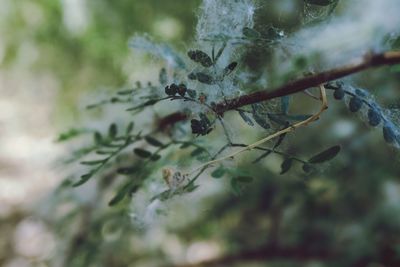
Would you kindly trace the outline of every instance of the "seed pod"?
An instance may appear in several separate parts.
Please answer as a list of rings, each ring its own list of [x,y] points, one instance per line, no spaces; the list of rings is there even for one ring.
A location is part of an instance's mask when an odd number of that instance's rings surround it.
[[[180,84],[178,87],[178,90],[177,91],[180,96],[184,97],[186,93],[187,89],[187,88],[184,84]]]
[[[338,88],[335,90],[333,95],[336,100],[342,100],[344,97],[345,93],[343,89],[339,87],[340,88]]]
[[[352,97],[349,103],[349,110],[352,112],[356,112],[360,110],[363,104],[362,100],[359,97],[355,96],[353,97]]]
[[[371,108],[371,109],[368,110],[368,120],[370,125],[374,127],[378,125],[381,121],[381,117],[379,113],[376,109]]]
[[[358,96],[365,97],[368,95],[366,91],[362,89],[359,89],[359,88],[355,90],[355,92]]]
[[[395,133],[393,129],[390,125],[385,125],[383,128],[383,135],[384,139],[387,143],[391,144],[395,142],[397,138]]]

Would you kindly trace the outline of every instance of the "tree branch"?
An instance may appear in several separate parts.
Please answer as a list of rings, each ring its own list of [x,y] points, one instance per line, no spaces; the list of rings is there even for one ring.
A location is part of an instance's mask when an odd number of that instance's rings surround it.
[[[349,64],[330,70],[308,76],[292,81],[273,90],[262,90],[246,95],[241,96],[230,100],[218,103],[213,109],[216,113],[220,115],[229,110],[237,109],[237,108],[251,104],[258,103],[267,100],[293,94],[302,91],[308,88],[317,86],[325,83],[334,80],[374,67],[384,66],[400,64],[400,51],[391,51],[383,53],[375,54],[370,53],[365,55],[360,62]]]

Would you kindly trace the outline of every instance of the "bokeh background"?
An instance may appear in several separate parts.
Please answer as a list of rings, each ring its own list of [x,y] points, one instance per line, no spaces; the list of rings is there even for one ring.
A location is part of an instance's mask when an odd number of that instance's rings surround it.
[[[309,156],[330,145],[341,144],[344,148],[339,157],[315,176],[306,176],[299,171],[287,176],[279,176],[281,158],[273,157],[259,165],[254,174],[258,179],[246,189],[242,196],[235,196],[222,181],[205,182],[204,190],[184,201],[178,200],[168,205],[168,215],[158,217],[145,229],[139,227],[121,210],[93,204],[103,202],[91,189],[73,189],[65,196],[57,188],[70,171],[60,163],[70,151],[69,147],[56,142],[58,133],[70,127],[102,124],[95,119],[112,115],[86,111],[84,106],[137,81],[157,81],[159,67],[152,59],[129,48],[128,41],[135,34],[149,34],[158,42],[166,42],[183,53],[190,47],[194,37],[197,9],[201,0],[114,0],[0,0],[0,265],[8,267],[43,266],[156,266],[169,263],[192,263],[247,251],[254,251],[277,242],[295,251],[284,255],[263,252],[261,263],[245,260],[218,266],[368,266],[400,266],[400,175],[399,158],[396,149],[385,144],[380,131],[372,129],[339,102],[332,103],[329,111],[319,123],[296,134],[286,146],[287,151]],[[274,25],[289,34],[303,25],[312,14],[305,9],[303,1],[281,0],[260,3],[256,18],[257,25]],[[399,102],[399,74],[390,68],[382,68],[355,75],[352,79],[353,83],[371,90],[383,105],[393,107],[393,117],[399,117],[395,107]],[[250,53],[246,59],[250,68],[258,68],[263,65],[258,58]],[[310,103],[306,101],[295,106],[298,110]],[[339,5],[335,13],[340,14],[344,7]],[[242,168],[252,168],[245,160]],[[74,200],[58,202],[60,198]]]

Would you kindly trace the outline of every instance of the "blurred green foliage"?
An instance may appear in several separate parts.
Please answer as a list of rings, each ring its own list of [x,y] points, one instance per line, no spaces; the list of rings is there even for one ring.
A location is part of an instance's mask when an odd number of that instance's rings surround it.
[[[182,46],[183,42],[190,40],[195,26],[195,15],[194,11],[199,4],[200,0],[187,0],[183,5],[180,1],[167,0],[163,1],[153,0],[144,1],[134,0],[108,1],[104,0],[72,1],[56,1],[50,0],[32,1],[28,0],[14,1],[4,0],[2,3],[3,15],[0,26],[5,53],[1,66],[6,67],[11,67],[19,57],[23,55],[23,47],[28,44],[36,50],[37,58],[33,64],[25,67],[34,72],[48,72],[56,78],[60,85],[61,89],[58,103],[61,109],[66,109],[67,114],[71,112],[76,112],[76,104],[83,92],[100,88],[118,88],[127,84],[127,74],[122,68],[131,54],[128,44],[129,38],[136,33],[149,33],[160,41],[167,41],[173,45]],[[80,19],[75,17],[66,17],[67,2],[77,5],[78,10],[83,9],[85,21],[80,29],[69,30],[66,20]],[[165,32],[162,27],[163,23],[168,23],[178,28],[172,35]]]
[[[287,152],[309,158],[326,148],[339,144],[343,147],[339,156],[315,173],[308,174],[303,172],[300,165],[294,165],[288,175],[279,175],[284,157],[274,155],[255,164],[250,163],[259,155],[247,156],[235,169],[244,170],[255,179],[240,188],[241,194],[234,194],[230,186],[232,173],[222,174],[214,170],[213,177],[204,176],[204,184],[212,181],[201,199],[183,196],[171,201],[165,209],[154,211],[158,216],[153,225],[145,226],[138,224],[129,198],[148,179],[162,179],[151,176],[154,169],[141,161],[131,152],[116,159],[114,166],[101,162],[107,171],[95,178],[97,184],[73,191],[69,180],[62,184],[47,201],[53,204],[45,217],[58,239],[57,251],[47,262],[51,267],[54,262],[63,266],[162,266],[167,263],[187,260],[182,256],[174,258],[174,250],[185,251],[192,245],[201,242],[216,244],[222,249],[216,256],[238,255],[243,262],[223,264],[217,266],[249,266],[246,257],[240,257],[244,251],[254,251],[253,256],[261,261],[253,266],[383,266],[400,266],[400,193],[398,153],[383,142],[381,132],[370,129],[354,115],[350,113],[345,105],[329,96],[331,102],[330,107],[315,127],[302,129],[283,145]],[[128,40],[135,33],[149,33],[157,40],[171,44],[183,51],[187,50],[184,44],[190,42],[194,32],[196,13],[200,0],[121,0],[115,1],[87,0],[88,21],[85,30],[73,32],[65,25],[62,1],[14,1],[7,2],[7,15],[1,19],[1,30],[6,46],[2,66],[12,68],[18,60],[22,44],[32,43],[38,51],[38,59],[28,69],[35,72],[51,72],[60,83],[59,108],[71,112],[84,91],[105,87],[116,90],[126,84],[128,75],[123,68],[129,56]],[[268,29],[258,25],[272,25],[290,34],[302,26],[303,1],[276,1],[270,5],[259,5],[256,29],[262,32]],[[377,88],[376,95],[382,103],[397,104],[398,96],[399,75],[385,68],[356,75],[354,81],[367,88]],[[259,75],[266,70],[270,73],[272,86],[283,81],[274,68],[279,63],[272,61],[272,47],[257,46],[246,53],[242,64]],[[310,101],[299,95],[299,100],[292,105],[290,110],[305,114],[310,110]],[[181,143],[180,151],[166,154],[172,159],[190,157],[190,151],[182,152],[188,147],[194,152],[197,148],[189,143]],[[307,65],[307,61],[301,56],[293,58],[295,75]],[[92,140],[92,131],[78,129],[60,137],[59,142],[76,135],[91,133],[88,139]],[[112,207],[107,206],[118,190],[123,191],[122,202]],[[180,29],[170,36],[162,29],[163,23],[171,23]],[[120,169],[133,162],[141,171],[141,177],[136,177],[131,169]],[[117,140],[112,123],[109,131],[112,141]],[[30,19],[32,10],[40,14],[39,19]],[[157,142],[147,137],[147,142],[157,148]],[[136,155],[148,155],[142,150],[135,150]],[[290,248],[286,251],[277,251],[281,247]],[[87,188],[95,187],[95,194]],[[323,3],[328,1],[307,1]]]

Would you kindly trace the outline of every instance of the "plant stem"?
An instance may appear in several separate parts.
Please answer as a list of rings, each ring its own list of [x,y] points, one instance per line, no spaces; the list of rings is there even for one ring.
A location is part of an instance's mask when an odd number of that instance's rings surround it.
[[[384,53],[374,54],[370,53],[365,55],[359,62],[349,64],[336,68],[318,73],[295,80],[281,86],[273,90],[268,90],[266,89],[232,99],[228,101],[224,101],[219,103],[213,108],[216,113],[222,116],[227,111],[248,105],[261,102],[267,100],[293,94],[304,90],[311,87],[315,87],[325,83],[331,81],[374,67],[385,66],[400,64],[400,51],[389,51]]]

